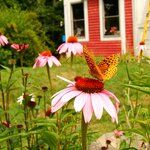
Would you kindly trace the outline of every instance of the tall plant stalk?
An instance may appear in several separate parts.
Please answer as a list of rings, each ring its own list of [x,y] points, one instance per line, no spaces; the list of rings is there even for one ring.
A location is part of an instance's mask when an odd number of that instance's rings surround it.
[[[87,131],[88,125],[89,124],[85,123],[83,113],[82,114],[81,127],[82,141],[82,150],[87,150]]]
[[[9,76],[6,87],[6,101],[5,105],[6,115],[6,121],[10,123],[10,119],[8,111],[9,111],[10,100],[9,97],[10,92],[10,88],[12,85],[11,86],[11,81],[14,70],[14,66],[12,63],[11,68]]]
[[[24,87],[25,82],[24,84],[25,80],[24,82],[24,76],[23,63],[23,53],[21,51],[20,56],[20,61],[21,69],[22,79],[22,83]]]
[[[2,83],[2,79],[1,70],[0,71],[0,87],[2,98],[2,104],[4,112],[5,112],[6,109],[5,106],[5,96],[3,87]],[[7,119],[7,114],[5,113],[5,119]]]
[[[73,60],[73,53],[71,51],[71,66],[72,68]]]
[[[51,91],[52,89],[52,83],[51,78],[50,69],[48,65],[49,64],[46,64],[46,68],[49,81]]]

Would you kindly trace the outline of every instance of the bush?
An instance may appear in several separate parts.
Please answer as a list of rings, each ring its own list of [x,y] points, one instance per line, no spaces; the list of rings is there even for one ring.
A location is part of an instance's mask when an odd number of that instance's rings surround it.
[[[19,9],[15,9],[9,8],[11,9],[6,8],[8,9],[3,9],[0,14],[0,32],[4,34],[8,39],[10,43],[27,43],[29,44],[29,48],[25,51],[27,51],[23,56],[26,61],[24,63],[25,66],[28,66],[33,64],[35,57],[37,57],[38,53],[45,48],[45,46],[44,42],[46,39],[46,37],[44,31],[42,30],[42,26],[40,22],[38,21],[38,17],[36,13],[32,12],[22,11]],[[9,53],[9,57],[11,52],[6,52],[2,49],[0,49],[1,53],[1,56],[5,55],[6,57],[7,53]],[[6,64],[3,59],[2,64]],[[6,61],[8,60],[6,59],[5,59]]]

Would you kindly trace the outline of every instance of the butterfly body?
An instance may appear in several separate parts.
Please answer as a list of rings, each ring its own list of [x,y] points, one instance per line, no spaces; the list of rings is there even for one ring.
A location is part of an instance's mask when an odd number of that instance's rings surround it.
[[[89,71],[91,75],[101,81],[104,81],[109,79],[116,73],[117,69],[118,61],[119,59],[119,55],[117,54],[118,55],[112,54],[114,55],[109,56],[104,59],[97,65],[95,61],[94,62],[94,57],[92,53],[84,46],[84,48],[83,52],[87,63],[89,67]]]

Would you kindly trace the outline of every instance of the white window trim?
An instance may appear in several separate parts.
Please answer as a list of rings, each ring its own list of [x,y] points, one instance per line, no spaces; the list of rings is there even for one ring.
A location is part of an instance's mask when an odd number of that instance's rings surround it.
[[[103,0],[99,0],[99,6],[100,10],[99,8],[100,20],[100,31],[101,41],[108,41],[121,40],[121,22],[119,18],[120,32],[120,36],[115,37],[115,35],[113,38],[113,35],[108,36],[110,35],[105,36],[104,33],[104,26],[103,21],[104,23],[103,16],[104,15],[103,8]],[[118,0],[119,4],[119,14],[120,18],[122,17],[120,15],[122,14],[120,13],[121,7],[120,9],[121,5],[121,0]]]
[[[103,16],[102,12],[103,8],[102,6],[103,0],[99,0],[99,6],[100,10],[99,8],[100,20],[100,35],[101,41],[114,41],[121,40],[121,53],[124,54],[126,53],[126,33],[125,28],[126,30],[125,21],[125,0],[119,0],[119,12],[120,20],[119,18],[120,22],[119,20],[120,24],[120,37],[110,37],[112,38],[108,37],[104,37],[103,28],[103,20],[102,16],[103,18],[102,14]]]
[[[85,41],[89,41],[89,33],[88,18],[88,7],[87,0],[64,0],[64,8],[65,24],[65,29],[66,41],[68,37],[71,36],[72,36],[73,32],[72,34],[73,29],[72,20],[72,10],[71,5],[74,4],[82,2],[84,3],[84,7],[83,10],[84,8],[83,12],[84,11],[85,27],[85,38],[78,38],[79,43],[80,42]]]

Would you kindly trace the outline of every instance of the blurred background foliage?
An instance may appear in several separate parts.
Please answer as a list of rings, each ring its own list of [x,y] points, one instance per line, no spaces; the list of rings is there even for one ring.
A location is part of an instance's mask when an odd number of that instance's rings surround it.
[[[10,43],[16,43],[20,44],[25,43],[29,44],[29,47],[24,54],[24,65],[27,66],[33,65],[34,61],[34,60],[38,55],[39,52],[45,50],[45,49],[49,49],[53,52],[54,56],[56,54],[56,50],[58,46],[61,42],[61,35],[64,34],[63,19],[63,2],[59,0],[25,0],[27,1],[21,0],[0,0],[0,12],[1,10],[0,17],[0,33],[4,34],[8,39]],[[5,46],[7,47],[0,47],[0,63],[4,65],[8,65],[8,60],[14,52],[15,51],[11,50],[9,46]]]

